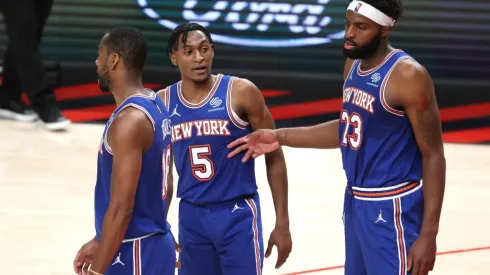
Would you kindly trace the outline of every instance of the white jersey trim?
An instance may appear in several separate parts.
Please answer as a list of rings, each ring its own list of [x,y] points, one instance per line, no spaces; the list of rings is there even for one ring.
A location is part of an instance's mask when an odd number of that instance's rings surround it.
[[[132,107],[138,109],[144,113],[150,121],[152,124],[153,131],[155,131],[155,122],[154,120],[148,111],[143,107],[134,103],[129,103],[121,108],[114,116],[114,118],[112,119],[107,127],[106,132],[105,132],[103,141],[105,149],[108,150],[106,151],[112,155],[113,155],[111,146],[109,145],[108,138],[108,134],[113,121],[121,111],[129,107]]]
[[[359,64],[357,67],[357,72],[359,76],[366,76],[371,74],[372,73],[373,73],[383,66],[391,57],[397,53],[401,52],[403,51],[399,49],[395,49],[386,56],[382,62],[375,67],[369,70],[365,71],[361,70],[361,63],[359,60]]]
[[[213,85],[213,86],[204,99],[197,103],[193,103],[188,101],[184,96],[182,90],[182,80],[177,83],[177,96],[182,104],[188,108],[192,109],[196,109],[202,107],[208,103],[214,95],[218,88],[219,88],[223,75],[221,74],[217,74],[217,77]]]
[[[234,125],[240,129],[245,129],[248,125],[248,123],[241,119],[232,108],[232,99],[233,83],[236,78],[235,77],[231,77],[228,84],[227,95],[226,94],[227,100],[226,98],[227,105],[226,103],[227,108],[227,112],[230,120]]]
[[[390,69],[385,76],[380,89],[380,100],[381,104],[386,111],[392,114],[397,116],[404,117],[405,113],[405,112],[396,109],[390,106],[387,102],[385,98],[386,87],[391,74],[395,68],[401,61],[406,60],[412,58],[408,56],[404,56],[400,58],[391,66],[391,68]]]

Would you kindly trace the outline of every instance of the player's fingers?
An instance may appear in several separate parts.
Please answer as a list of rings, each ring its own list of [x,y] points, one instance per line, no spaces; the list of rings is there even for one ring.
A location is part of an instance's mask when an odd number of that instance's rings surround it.
[[[412,270],[413,264],[413,255],[411,251],[410,250],[408,257],[407,265],[407,269],[408,271]]]
[[[421,275],[428,275],[429,269],[429,262],[427,260],[421,259],[420,261],[418,274]]]
[[[82,273],[83,275],[87,275],[89,274],[88,270],[90,266],[90,264],[86,262],[85,262],[83,267],[82,269]]]
[[[175,265],[177,269],[180,269],[181,267],[181,263],[178,261],[176,261],[176,265]]]
[[[287,248],[282,248],[278,249],[278,256],[275,268],[278,269],[285,263],[289,255]]]
[[[228,158],[231,158],[244,151],[248,149],[249,149],[249,148],[248,144],[244,144],[236,148],[231,152],[228,154]]]
[[[259,157],[260,155],[258,153],[254,153],[252,157],[255,158]]]
[[[179,244],[174,240],[175,242],[175,248],[176,252],[180,253],[182,250]]]
[[[74,260],[73,265],[73,266],[75,273],[79,273],[78,272],[81,268],[83,266],[82,255],[82,250],[80,250],[77,254]]]
[[[270,255],[272,251],[273,245],[274,247],[274,242],[271,240],[273,239],[269,239],[267,248],[265,253],[265,257],[268,258]]]
[[[432,260],[431,261],[429,267],[429,271],[433,271],[435,264],[435,258]]]
[[[242,159],[243,164],[244,163],[250,159],[254,153],[255,153],[254,148],[249,148],[249,150],[247,151]]]
[[[422,275],[428,275],[431,268],[431,264],[430,260],[429,260],[422,262],[422,265],[420,273]]]
[[[420,275],[420,261],[418,261],[414,260],[413,263],[412,275]]]
[[[233,141],[227,145],[227,148],[230,149],[234,147],[235,147],[240,144],[245,143],[248,141],[248,137],[246,136],[244,137],[242,137],[237,139]]]

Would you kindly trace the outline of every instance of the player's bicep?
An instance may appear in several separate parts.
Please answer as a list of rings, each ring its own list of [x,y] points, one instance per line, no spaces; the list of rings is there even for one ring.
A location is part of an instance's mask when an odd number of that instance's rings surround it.
[[[273,118],[270,112],[265,103],[265,100],[260,90],[254,85],[251,82],[250,84],[242,86],[242,90],[240,92],[240,102],[242,102],[245,111],[247,115],[248,122],[253,130],[262,129],[275,129],[275,124]]]
[[[124,110],[116,117],[111,125],[108,138],[112,149],[113,157],[113,162],[111,184],[111,204],[126,208],[132,208],[142,166],[142,159],[148,139],[153,133],[151,123],[141,111],[130,108]]]
[[[410,79],[418,79],[416,82],[412,81],[410,85],[406,85],[407,88],[403,102],[403,106],[408,117],[412,125],[417,142],[422,154],[426,155],[432,153],[441,151],[443,147],[441,121],[434,90],[433,83],[428,73],[423,68],[419,68]]]

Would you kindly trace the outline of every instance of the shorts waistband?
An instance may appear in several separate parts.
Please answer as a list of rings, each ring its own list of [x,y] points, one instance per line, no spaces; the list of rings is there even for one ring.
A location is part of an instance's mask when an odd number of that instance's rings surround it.
[[[348,186],[348,192],[353,195],[356,199],[376,201],[381,200],[387,200],[402,197],[416,191],[422,187],[422,181],[413,181],[402,183],[394,186],[379,188],[364,188],[352,186]]]
[[[164,234],[161,232],[153,232],[155,233],[151,233],[140,237],[129,239],[125,239],[122,241],[123,243],[130,242],[143,239],[151,236],[159,234]]]
[[[199,203],[193,202],[183,199],[180,200],[181,203],[185,203],[196,207],[217,207],[229,205],[241,201],[248,199],[253,199],[258,196],[258,192],[252,194],[235,197],[230,199],[217,202],[205,203]]]

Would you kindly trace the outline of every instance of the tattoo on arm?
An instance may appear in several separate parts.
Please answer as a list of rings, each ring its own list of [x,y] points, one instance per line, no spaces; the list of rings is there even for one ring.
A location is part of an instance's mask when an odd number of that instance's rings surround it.
[[[437,146],[440,144],[441,136],[441,129],[440,131],[441,126],[439,121],[439,117],[436,110],[432,110],[435,108],[429,108],[431,109],[421,112],[417,112],[416,116],[417,120],[417,127],[419,131],[421,138],[427,145],[431,146]]]

